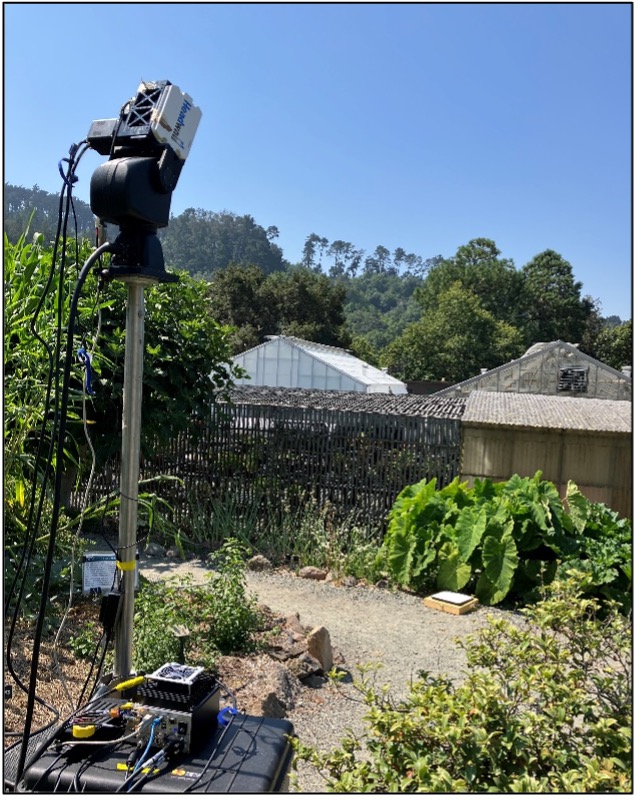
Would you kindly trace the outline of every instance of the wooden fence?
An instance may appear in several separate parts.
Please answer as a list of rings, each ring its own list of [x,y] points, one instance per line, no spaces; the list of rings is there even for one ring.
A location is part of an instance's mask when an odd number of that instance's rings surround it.
[[[141,479],[150,479],[158,475],[176,476],[180,481],[152,481],[143,489],[154,491],[171,504],[174,522],[187,523],[191,500],[202,497],[208,501],[232,496],[237,503],[249,505],[263,500],[271,511],[278,503],[303,503],[313,499],[320,508],[329,503],[338,516],[356,516],[361,524],[379,528],[398,494],[407,485],[425,478],[436,477],[439,488],[451,481],[460,469],[460,419],[454,419],[297,407],[220,403],[213,407],[210,425],[202,430],[180,434],[165,448],[159,448],[141,463]],[[94,485],[94,498],[119,490],[119,459],[115,458],[102,470]]]

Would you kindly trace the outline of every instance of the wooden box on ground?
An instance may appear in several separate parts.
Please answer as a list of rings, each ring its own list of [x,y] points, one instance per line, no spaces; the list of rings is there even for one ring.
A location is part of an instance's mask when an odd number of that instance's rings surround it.
[[[468,613],[475,609],[478,605],[478,599],[471,596],[449,591],[443,591],[424,599],[424,606],[456,615]]]

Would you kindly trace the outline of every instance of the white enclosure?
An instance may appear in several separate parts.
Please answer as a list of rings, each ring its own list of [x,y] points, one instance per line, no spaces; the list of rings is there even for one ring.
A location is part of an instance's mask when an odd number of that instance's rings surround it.
[[[251,378],[237,380],[236,385],[246,385],[344,391],[358,391],[368,393],[406,394],[408,389],[404,383],[357,358],[344,349],[310,342],[290,336],[269,336],[266,342],[235,357],[234,362],[248,373]]]

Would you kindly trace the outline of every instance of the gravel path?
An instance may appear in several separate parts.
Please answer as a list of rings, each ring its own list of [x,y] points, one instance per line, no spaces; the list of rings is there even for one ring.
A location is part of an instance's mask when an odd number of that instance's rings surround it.
[[[384,666],[377,673],[377,684],[390,684],[393,696],[400,697],[420,669],[446,675],[454,680],[462,681],[465,658],[455,641],[485,626],[489,614],[499,615],[511,613],[480,607],[470,614],[455,616],[425,607],[421,598],[400,592],[361,586],[347,587],[300,578],[291,572],[246,572],[247,588],[275,612],[285,615],[298,612],[303,625],[323,625],[328,629],[334,651],[343,655],[343,668],[358,678],[357,664],[380,663]],[[299,738],[308,744],[327,750],[337,744],[347,730],[362,731],[365,708],[358,700],[356,690],[347,682],[338,690],[328,687],[316,690],[316,703],[297,704],[289,716]],[[192,573],[196,581],[210,571],[200,560],[180,563],[141,556],[140,572],[151,580],[163,579],[180,574]],[[305,792],[325,792],[325,785],[316,772],[301,764],[298,775],[301,790]]]

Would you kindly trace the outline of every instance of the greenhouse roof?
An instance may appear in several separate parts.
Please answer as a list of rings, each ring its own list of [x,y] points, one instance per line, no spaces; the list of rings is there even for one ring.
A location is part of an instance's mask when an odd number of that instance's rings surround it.
[[[469,393],[475,385],[480,390],[488,389],[487,384],[491,378],[507,372],[511,372],[513,367],[519,367],[521,375],[536,369],[538,363],[549,357],[558,353],[574,358],[581,362],[600,369],[613,380],[616,385],[631,386],[631,377],[603,363],[581,351],[577,345],[559,340],[548,342],[539,342],[533,345],[519,358],[513,360],[443,389],[436,393],[441,396],[456,394],[460,392]]]
[[[585,431],[629,433],[632,429],[632,403],[628,401],[608,400],[533,394],[520,394],[508,392],[472,391],[469,395],[462,419],[464,423],[469,422],[490,425]]]
[[[376,385],[393,387],[405,393],[406,388],[404,383],[386,372],[371,365],[360,359],[347,350],[338,347],[312,342],[293,336],[278,335],[265,337],[270,341],[278,339],[285,342],[342,373],[365,385],[370,386]],[[267,342],[259,347],[267,346]]]

